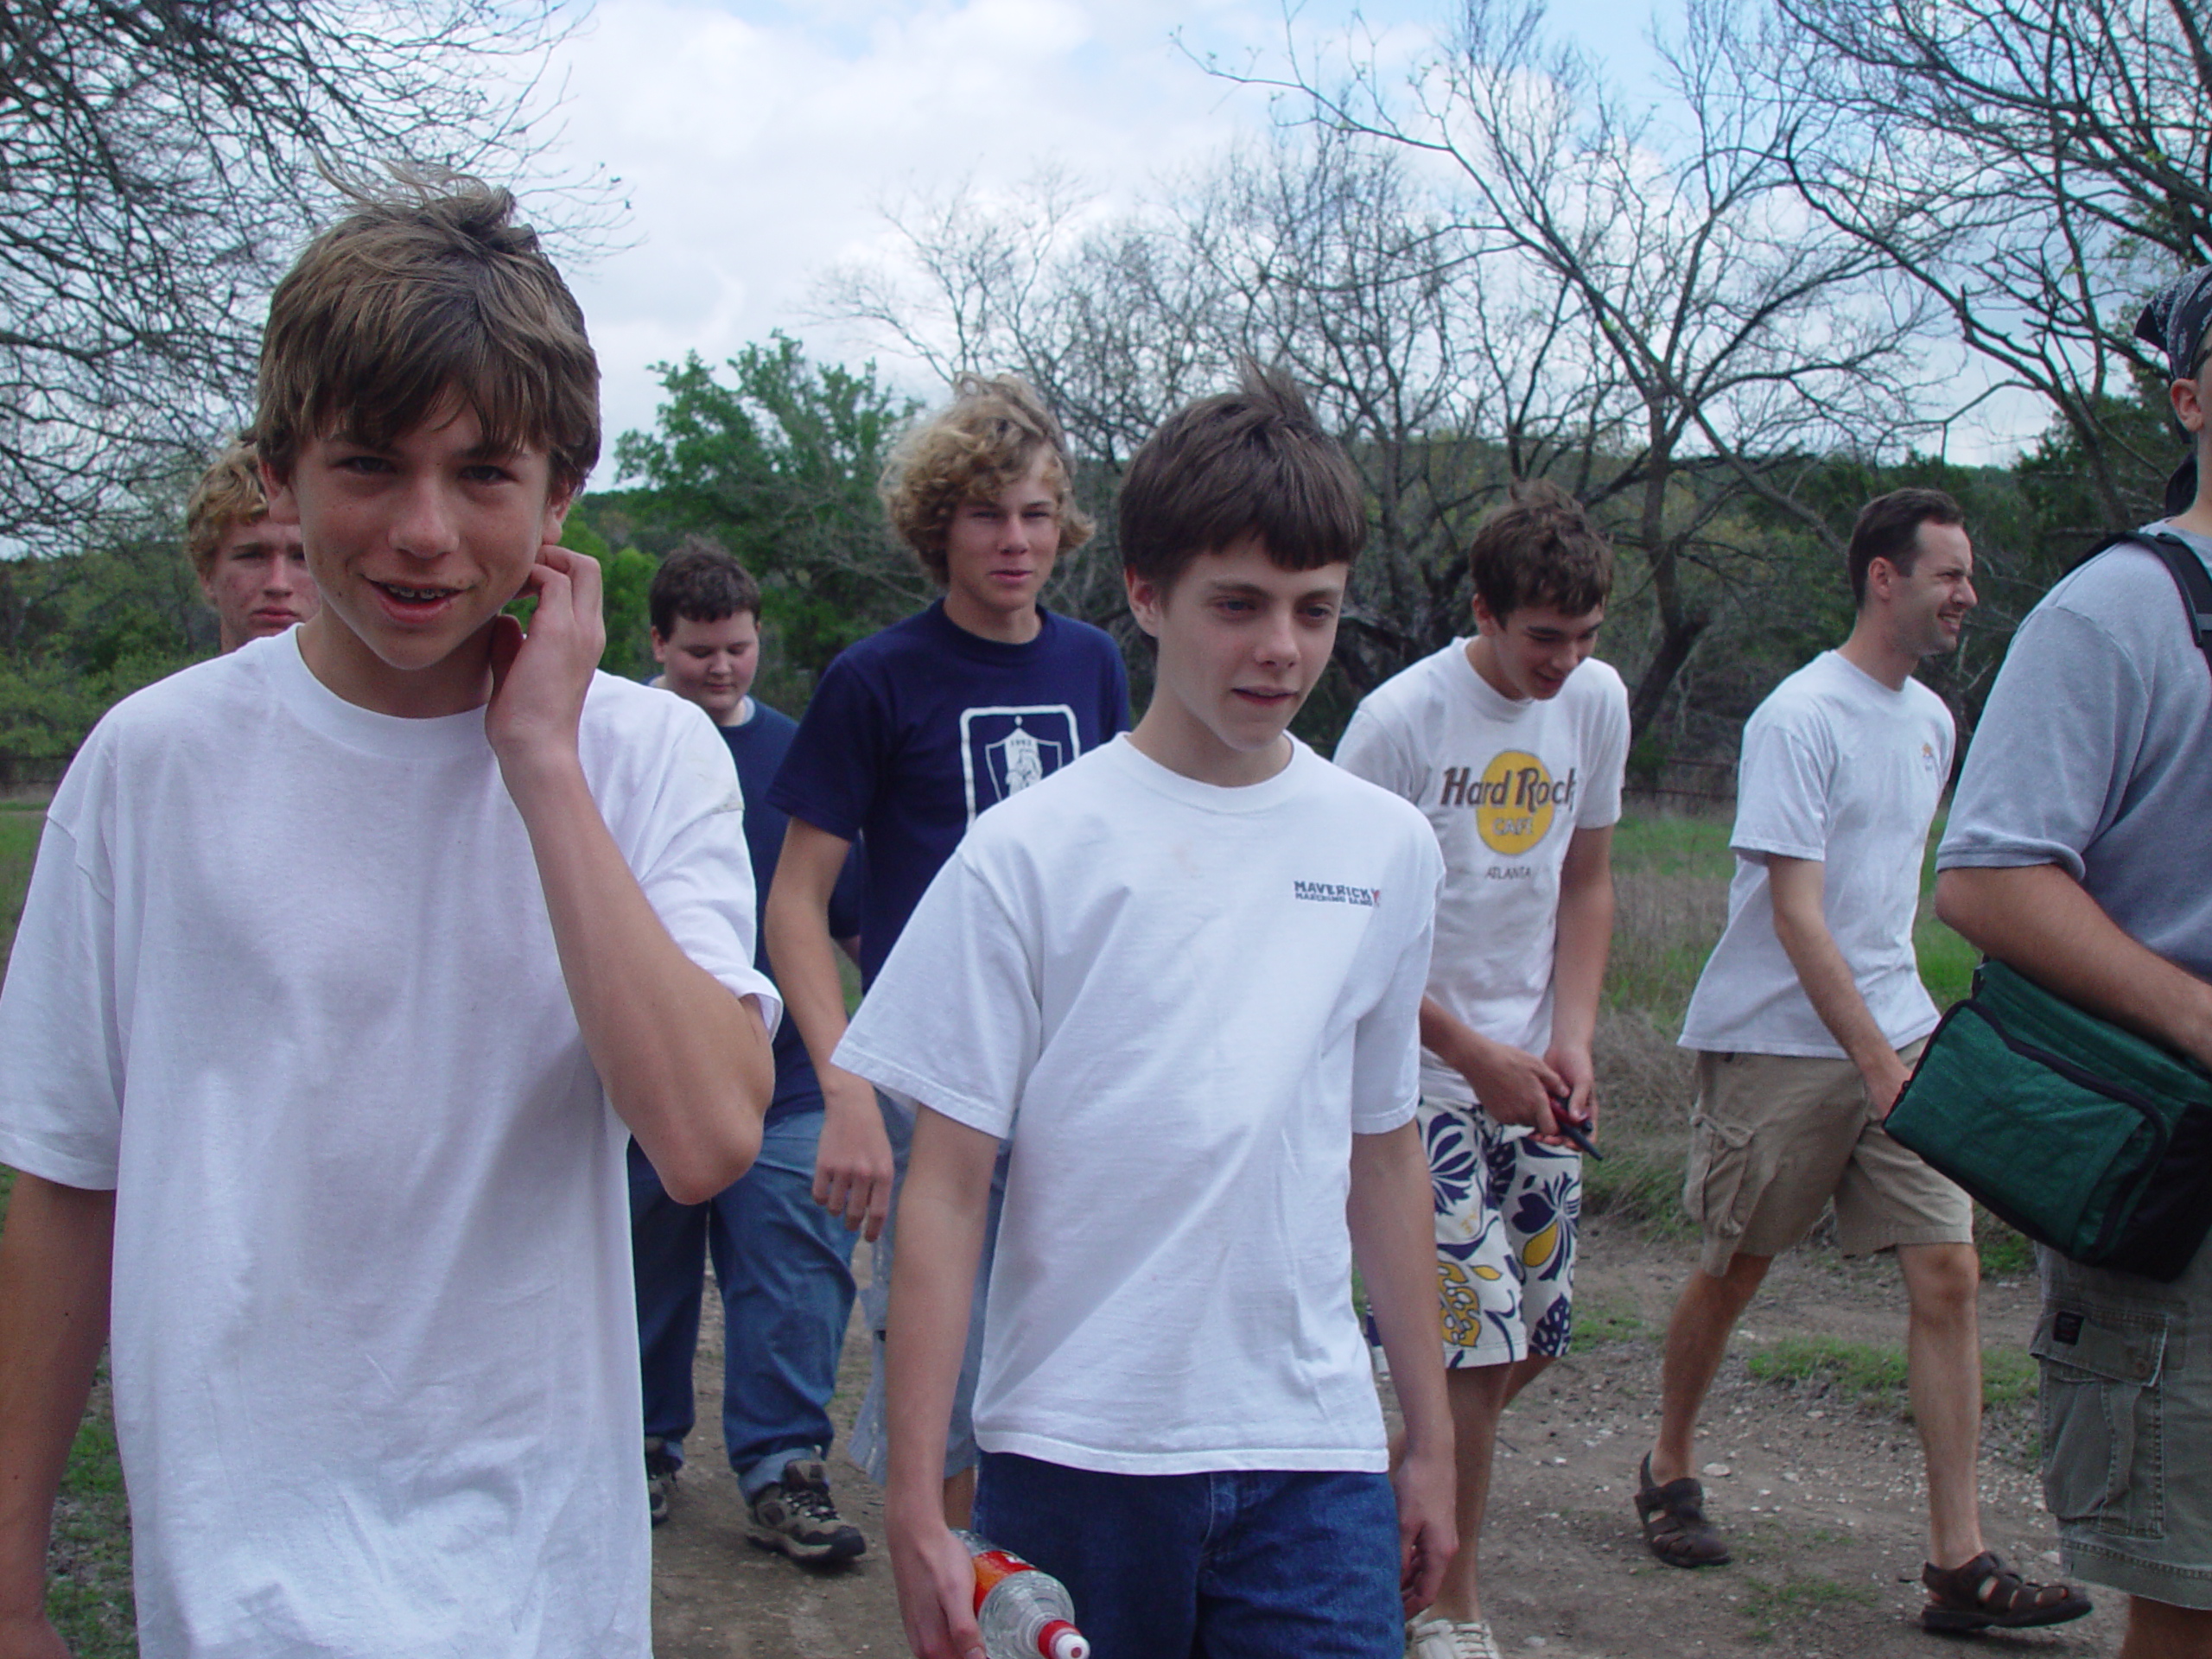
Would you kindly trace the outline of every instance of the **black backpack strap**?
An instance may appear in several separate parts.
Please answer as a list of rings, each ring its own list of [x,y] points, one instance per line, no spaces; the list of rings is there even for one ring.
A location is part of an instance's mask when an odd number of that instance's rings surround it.
[[[2163,531],[2140,531],[2112,537],[2088,550],[2069,569],[2075,569],[2113,547],[2132,544],[2142,546],[2159,557],[2178,588],[2197,648],[2212,662],[2212,575],[2190,545],[2178,536]]]

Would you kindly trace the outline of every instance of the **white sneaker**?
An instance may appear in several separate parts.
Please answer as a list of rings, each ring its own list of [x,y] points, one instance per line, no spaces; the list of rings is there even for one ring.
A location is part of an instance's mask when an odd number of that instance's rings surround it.
[[[1408,1626],[1407,1659],[1503,1659],[1486,1620],[1456,1621],[1435,1617]]]

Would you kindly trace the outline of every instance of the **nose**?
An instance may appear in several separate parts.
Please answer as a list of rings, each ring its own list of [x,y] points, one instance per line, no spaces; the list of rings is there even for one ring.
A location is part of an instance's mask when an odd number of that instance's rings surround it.
[[[304,581],[304,573],[292,558],[281,553],[270,562],[270,568],[264,583],[264,591],[273,595],[288,596],[299,589]]]
[[[455,521],[438,479],[425,470],[425,474],[406,484],[396,505],[391,534],[392,545],[402,553],[421,560],[435,560],[453,550],[456,543]]]
[[[1270,610],[1267,623],[1255,644],[1255,658],[1261,664],[1272,667],[1286,668],[1296,665],[1300,657],[1300,645],[1294,618],[1287,606]]]
[[[1970,579],[1961,581],[1960,591],[1961,602],[1966,608],[1973,608],[1979,605],[1978,596]]]

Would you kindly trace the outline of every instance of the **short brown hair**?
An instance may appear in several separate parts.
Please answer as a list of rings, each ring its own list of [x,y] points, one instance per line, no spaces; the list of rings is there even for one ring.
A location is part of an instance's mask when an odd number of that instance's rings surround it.
[[[1548,480],[1516,480],[1504,501],[1479,521],[1469,543],[1470,573],[1475,592],[1493,618],[1503,620],[1517,609],[1544,605],[1572,616],[1582,616],[1605,605],[1610,595],[1615,566],[1612,548],[1573,496]]]
[[[1917,540],[1921,524],[1931,522],[1944,525],[1963,524],[1964,512],[1952,495],[1931,487],[1913,486],[1891,492],[1868,501],[1861,509],[1854,523],[1847,554],[1847,569],[1854,604],[1864,606],[1868,569],[1876,558],[1885,559],[1902,574],[1910,574],[1921,550]]]
[[[1167,417],[1134,457],[1120,494],[1117,517],[1124,568],[1164,588],[1171,588],[1195,558],[1256,534],[1273,563],[1287,570],[1307,570],[1357,559],[1368,530],[1363,485],[1344,449],[1316,420],[1301,391],[1286,372],[1241,359],[1238,390],[1196,401]]]
[[[222,537],[234,526],[258,522],[267,515],[268,505],[259,474],[256,447],[243,435],[228,445],[197,481],[187,501],[184,543],[195,571],[203,581],[211,577]]]
[[[493,453],[538,448],[547,455],[555,495],[574,497],[599,454],[598,369],[579,306],[529,227],[515,223],[512,194],[459,175],[398,175],[399,194],[376,199],[357,192],[355,211],[316,238],[275,289],[262,346],[256,431],[262,459],[277,478],[288,480],[303,443],[339,435],[380,448],[421,424],[456,395],[476,414]]]
[[[945,544],[954,513],[963,501],[990,501],[1027,475],[1040,456],[1049,457],[1060,529],[1058,551],[1071,551],[1090,539],[1094,524],[1072,499],[1072,465],[1063,429],[1033,389],[1017,376],[962,376],[956,382],[953,403],[910,430],[893,448],[878,489],[891,525],[939,586],[949,581]]]
[[[759,620],[762,597],[757,582],[716,540],[696,532],[686,536],[662,563],[649,585],[648,607],[652,628],[664,643],[671,639],[678,617],[711,623],[743,611]]]

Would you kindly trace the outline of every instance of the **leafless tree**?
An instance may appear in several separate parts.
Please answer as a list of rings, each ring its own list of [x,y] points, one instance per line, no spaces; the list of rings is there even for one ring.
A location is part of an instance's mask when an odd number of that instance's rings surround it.
[[[1137,210],[1103,219],[1063,175],[995,201],[969,188],[891,211],[906,247],[895,264],[833,270],[817,290],[823,315],[868,326],[940,373],[1003,365],[1019,370],[1050,398],[1086,464],[1088,494],[1103,515],[1127,461],[1169,410],[1227,384],[1240,354],[1289,366],[1348,444],[1368,482],[1376,520],[1338,652],[1351,691],[1359,693],[1467,626],[1465,537],[1507,481],[1575,457],[1586,478],[1602,416],[1590,377],[1554,373],[1572,320],[1557,289],[1540,299],[1469,277],[1465,243],[1389,149],[1309,130],[1230,156],[1195,175],[1165,184]],[[1122,611],[1109,522],[1096,551],[1058,578],[1058,601],[1109,622]]]
[[[0,8],[0,538],[19,544],[75,543],[87,522],[117,505],[246,400],[260,313],[273,278],[330,198],[318,168],[364,174],[392,161],[513,175],[536,147],[529,117],[547,48],[566,26],[551,0],[29,0]]]
[[[2103,524],[2130,521],[2150,512],[2175,449],[2142,407],[2165,378],[2162,356],[2132,339],[2133,323],[2147,294],[2176,271],[2212,259],[2212,58],[2200,0],[1960,0],[1934,7],[1896,0],[1777,0],[1792,48],[1774,64],[1776,83],[1796,89],[1789,160],[1804,200],[1827,220],[1875,251],[1939,303],[1962,342],[1998,370],[1999,381],[2042,397],[2076,442]]]
[[[1923,371],[1916,296],[1885,289],[1880,253],[1799,207],[1782,145],[1798,111],[1751,70],[1775,48],[1718,4],[1694,3],[1665,54],[1681,115],[1679,131],[1631,111],[1581,52],[1546,41],[1539,5],[1471,0],[1456,43],[1397,81],[1357,54],[1332,73],[1291,36],[1281,64],[1212,71],[1289,97],[1311,121],[1446,163],[1458,177],[1459,231],[1480,271],[1503,253],[1543,278],[1525,291],[1560,295],[1562,329],[1589,354],[1583,366],[1593,384],[1618,387],[1619,450],[1586,477],[1584,499],[1614,515],[1617,538],[1637,555],[1656,625],[1630,701],[1636,729],[1648,728],[1713,614],[1713,587],[1755,579],[1762,550],[1738,533],[1747,498],[1833,547],[1838,532],[1798,496],[1799,482],[1831,452],[1892,453],[1912,432]]]

